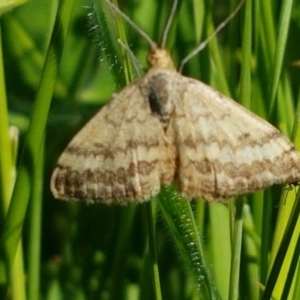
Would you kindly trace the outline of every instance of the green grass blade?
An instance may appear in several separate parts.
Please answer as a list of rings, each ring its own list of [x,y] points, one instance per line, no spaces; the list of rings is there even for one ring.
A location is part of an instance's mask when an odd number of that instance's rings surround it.
[[[162,300],[161,287],[159,275],[159,270],[157,258],[156,234],[156,225],[155,227],[156,221],[155,223],[156,215],[156,207],[155,202],[148,202],[150,203],[146,203],[146,208],[147,226],[148,238],[149,242],[148,243],[148,247],[150,262],[150,269],[152,274],[151,275],[153,287],[155,298],[157,300]]]
[[[296,246],[293,252],[293,256],[291,260],[290,266],[288,270],[288,275],[287,273],[286,279],[284,283],[284,287],[282,291],[281,298],[284,299],[297,299],[293,293],[293,282],[296,277],[295,275],[296,273],[296,269],[300,267],[298,267],[300,248],[300,236],[298,233],[298,237],[296,242]]]
[[[16,160],[15,153],[17,150],[17,146],[18,132],[16,132],[15,128],[9,129],[7,104],[3,65],[2,40],[2,36],[0,33],[0,112],[0,194],[1,216],[1,228],[7,213],[15,180],[15,172],[16,174],[15,166]],[[23,258],[22,243],[19,243],[17,247],[16,256],[16,260],[12,270],[11,287],[11,299],[15,300],[20,299],[20,300],[25,299],[25,284],[24,271]],[[6,280],[6,274],[3,264],[0,268],[0,281],[1,285],[5,286]],[[3,295],[6,294],[4,290]]]
[[[229,294],[228,299],[235,300],[239,298],[239,290],[240,270],[241,252],[242,238],[243,218],[242,220],[244,201],[245,200],[239,199],[236,206],[235,218],[233,232],[233,245],[232,249],[231,268],[230,284],[229,289]]]
[[[121,48],[117,41],[119,33],[119,37],[121,32],[123,32],[122,25],[120,21],[120,17],[116,15],[115,20],[114,20],[110,10],[105,1],[97,0],[90,0],[91,6],[91,12],[89,15],[89,24],[90,30],[93,35],[94,41],[98,44],[100,59],[103,59],[103,52],[107,59],[110,66],[110,69],[116,79],[119,86],[123,86],[129,82],[128,76],[123,77],[124,73],[121,71],[124,67],[124,60],[122,54]],[[121,39],[124,43],[124,34]],[[116,21],[118,24],[116,27]]]
[[[285,233],[283,237],[271,270],[269,276],[265,289],[263,294],[262,299],[263,300],[271,299],[272,294],[277,281],[279,276],[280,271],[283,265],[285,255],[292,239],[293,234],[297,224],[300,212],[300,194],[299,192],[296,201],[294,205],[293,210],[288,223],[286,229]]]
[[[44,174],[44,144],[43,144],[40,151],[35,167],[33,171],[33,183],[28,215],[29,215],[30,228],[29,239],[28,259],[26,260],[29,262],[28,267],[28,299],[33,300],[38,300],[40,297],[40,282],[41,274],[40,270],[41,250],[41,235],[42,217],[43,183],[42,179]]]
[[[276,97],[276,93],[278,88],[280,77],[282,70],[283,61],[286,45],[288,35],[288,31],[290,24],[291,15],[293,3],[293,0],[287,0],[282,3],[281,13],[279,22],[278,26],[279,30],[277,41],[277,45],[274,58],[274,63],[272,80],[271,87],[270,97],[271,105],[271,115],[274,111]]]
[[[215,204],[205,206],[209,213],[209,218],[210,222],[208,231],[205,219],[197,223],[198,228],[202,229],[201,240],[202,243],[208,244],[205,248],[206,260],[210,263],[213,276],[217,288],[220,295],[221,299],[227,298],[229,293],[230,271],[232,251],[232,247],[231,243],[232,239],[231,236],[229,212],[228,206],[221,203],[213,203]],[[199,206],[200,202],[196,204]],[[207,238],[209,240],[205,242]],[[209,239],[208,235],[209,232]]]
[[[251,60],[252,54],[251,56],[252,46],[252,0],[248,0],[246,1],[243,33],[242,35],[243,39],[242,44],[242,60],[243,62],[241,66],[241,80],[240,97],[240,101],[246,108],[251,109]]]
[[[165,219],[172,236],[180,252],[179,252],[186,267],[190,274],[192,275],[197,288],[197,292],[199,299],[219,299],[219,296],[211,280],[205,261],[201,244],[199,237],[199,234],[191,208],[190,203],[174,194],[171,190],[166,189],[166,193],[162,193],[159,203]]]
[[[14,165],[12,155],[11,145],[9,135],[9,129],[8,114],[6,93],[4,75],[3,64],[2,43],[0,46],[0,188],[0,199],[2,215],[0,219],[4,219],[5,215],[7,211],[11,195],[13,185],[14,181]],[[0,35],[0,42],[2,41],[2,37]]]

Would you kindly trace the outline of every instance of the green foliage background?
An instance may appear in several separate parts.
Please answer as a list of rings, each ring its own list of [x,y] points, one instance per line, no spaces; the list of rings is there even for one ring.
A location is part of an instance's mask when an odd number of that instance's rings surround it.
[[[138,66],[140,73],[147,66],[146,57],[149,46],[143,37],[118,16],[113,16],[103,0],[64,0],[58,1],[32,0],[24,4],[19,1],[0,1],[1,20],[0,125],[1,234],[0,245],[0,299],[7,299],[239,299],[299,299],[299,204],[296,187],[286,188],[276,187],[224,203],[208,204],[200,199],[190,203],[180,197],[172,187],[164,188],[158,197],[147,204],[131,205],[126,207],[98,205],[86,206],[79,203],[67,203],[54,200],[49,189],[50,176],[58,156],[71,138],[90,117],[129,81],[137,76],[129,54],[118,44],[118,39],[129,46],[143,67]],[[300,117],[299,98],[299,63],[300,1],[247,0],[241,10],[206,48],[185,65],[183,74],[204,81],[223,93],[236,99],[255,113],[268,120],[294,141],[296,148],[300,150],[300,140],[298,130]],[[233,10],[239,2],[234,0],[181,0],[178,6],[167,42],[176,66],[201,41],[205,39]],[[173,1],[119,1],[120,8],[155,41],[159,42]]]

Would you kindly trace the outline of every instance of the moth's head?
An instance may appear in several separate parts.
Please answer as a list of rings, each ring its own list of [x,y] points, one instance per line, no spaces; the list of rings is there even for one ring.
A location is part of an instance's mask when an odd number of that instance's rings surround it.
[[[169,52],[165,49],[156,47],[154,48],[152,48],[147,57],[149,64],[154,68],[162,68],[175,69],[172,59]]]

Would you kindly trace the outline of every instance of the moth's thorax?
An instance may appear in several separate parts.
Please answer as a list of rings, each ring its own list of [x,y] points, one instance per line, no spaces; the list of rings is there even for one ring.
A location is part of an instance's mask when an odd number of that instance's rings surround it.
[[[174,90],[174,83],[177,80],[172,80],[177,77],[177,72],[175,68],[171,57],[169,52],[165,49],[161,48],[153,48],[148,55],[148,61],[151,67],[143,79],[141,86],[142,91],[146,98],[149,103],[150,108],[153,114],[157,116],[161,122],[165,130],[167,130],[171,116],[173,112],[174,108],[174,102],[172,101]]]
[[[140,87],[142,93],[147,100],[152,113],[154,115],[160,120],[165,130],[168,128],[170,118],[174,112],[174,102],[176,95],[176,78],[178,74],[175,70],[163,69],[157,68],[159,69],[150,69],[141,82]],[[172,78],[172,80],[169,79]]]
[[[153,48],[149,53],[147,59],[152,68],[164,68],[176,70],[174,65],[171,57],[169,52],[165,49],[161,48]]]

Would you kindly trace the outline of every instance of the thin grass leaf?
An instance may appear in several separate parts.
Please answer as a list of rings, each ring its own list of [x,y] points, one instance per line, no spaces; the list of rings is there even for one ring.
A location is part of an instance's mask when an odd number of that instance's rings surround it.
[[[16,158],[15,154],[17,150],[18,131],[14,130],[16,128],[9,129],[7,102],[4,74],[3,64],[2,41],[2,37],[0,34],[0,113],[0,186],[1,221],[1,229],[9,207],[12,192],[15,180],[15,176],[16,170],[15,171]],[[22,245],[20,241],[17,247],[15,263],[12,269],[11,284],[11,299],[25,299],[24,269]],[[3,263],[0,269],[0,281],[1,285],[6,285],[6,274]]]
[[[245,6],[245,14],[243,27],[243,31],[242,38],[243,36],[242,47],[242,56],[241,75],[240,96],[239,94],[240,101],[246,108],[251,109],[251,70],[252,36],[252,0],[247,0]]]
[[[155,202],[148,202],[150,203],[146,203],[146,212],[145,212],[147,220],[148,244],[147,250],[149,251],[150,268],[153,288],[154,294],[154,298],[157,300],[162,300],[161,283],[160,285],[159,270],[157,257],[156,236],[156,225],[155,227],[156,221],[155,223],[156,215],[156,207]]]
[[[241,254],[242,236],[242,232],[243,224],[242,217],[243,211],[244,199],[238,199],[238,201],[236,207],[235,220],[234,225],[232,253],[231,264],[231,274],[230,279],[229,294],[228,299],[230,299],[235,300],[239,298],[239,291],[240,269]]]
[[[111,12],[108,6],[105,1],[99,0],[90,0],[91,6],[90,4],[91,10],[89,14],[89,27],[92,34],[94,38],[94,41],[98,44],[100,59],[103,60],[103,53],[108,61],[111,70],[119,85],[119,86],[123,86],[129,82],[129,78],[125,71],[125,78],[123,72],[124,60],[120,46],[117,41],[118,40],[118,36],[122,36],[123,43],[127,44],[126,43],[123,32],[122,26],[120,22],[120,17],[116,15],[114,20]]]
[[[15,168],[13,160],[12,153],[10,138],[9,133],[9,125],[8,116],[7,101],[4,75],[3,64],[2,43],[0,46],[0,150],[0,188],[0,202],[2,207],[2,211],[1,222],[5,217],[4,213],[6,214],[8,208],[13,186],[14,182],[14,168]],[[2,40],[2,36],[0,36],[0,43]]]
[[[217,288],[220,295],[221,299],[227,299],[229,292],[230,273],[232,252],[230,222],[230,215],[228,206],[221,203],[214,203],[214,204],[206,206],[209,214],[209,233],[207,233],[207,229],[200,235],[201,239],[201,242],[206,244],[204,252],[211,266],[210,268]],[[201,223],[197,223],[198,229],[206,228],[207,226],[205,220]],[[200,205],[197,202],[197,207]]]
[[[300,274],[299,261],[297,263],[296,275],[295,273],[293,284],[294,285],[294,289],[292,295],[292,299],[298,299],[300,296]],[[299,240],[298,238],[297,244],[297,248],[298,252],[295,251],[295,255],[298,256],[298,260],[299,259],[299,255],[298,254],[300,250],[299,247]]]
[[[33,172],[33,183],[31,196],[28,214],[30,222],[30,229],[29,242],[28,257],[27,261],[29,262],[28,269],[28,299],[33,300],[38,300],[40,297],[40,282],[41,276],[40,272],[41,254],[41,241],[42,207],[43,183],[42,179],[44,174],[44,144],[43,144],[40,151],[38,159]]]
[[[258,36],[259,47],[261,47],[261,53],[263,57],[263,61],[266,68],[267,73],[270,74],[271,70],[271,66],[273,62],[274,52],[275,46],[276,48],[275,27],[273,14],[274,12],[274,7],[272,7],[272,1],[257,1],[257,5],[259,13],[257,14],[255,19],[259,25],[257,34]]]
[[[252,213],[248,204],[245,204],[243,210],[243,249],[241,267],[241,273],[245,274],[244,278],[246,279],[247,284],[243,285],[243,289],[240,292],[240,298],[247,298],[255,300],[259,298],[259,293],[257,281],[252,279],[259,278],[259,250],[261,246],[260,236],[257,234],[256,229],[254,225]]]
[[[161,195],[159,203],[171,234],[174,239],[186,267],[190,274],[192,274],[197,287],[197,293],[200,298],[198,299],[219,299],[218,293],[213,285],[209,274],[209,270],[207,269],[200,240],[199,239],[199,235],[193,214],[189,203],[184,199],[182,199],[176,195],[170,190],[166,188],[166,193],[161,193]]]
[[[293,294],[293,282],[296,277],[295,275],[297,267],[298,269],[299,267],[299,263],[300,243],[300,236],[298,233],[298,237],[296,242],[296,246],[293,250],[293,255],[287,275],[286,279],[284,283],[284,287],[281,296],[282,299],[296,299]]]
[[[276,93],[278,88],[280,77],[282,70],[283,61],[286,45],[288,35],[288,31],[290,24],[291,15],[293,3],[293,0],[283,1],[282,5],[280,18],[278,26],[279,30],[278,34],[276,50],[274,58],[273,69],[273,73],[271,85],[270,100],[271,106],[271,116],[274,111],[275,104],[276,98]]]
[[[285,233],[283,237],[271,270],[269,276],[263,295],[261,299],[264,300],[270,299],[273,295],[274,290],[277,281],[283,264],[286,253],[292,239],[293,233],[299,218],[300,212],[300,194],[299,192],[296,201],[294,204],[293,210],[288,223],[286,229]],[[277,299],[281,295],[274,295]]]

